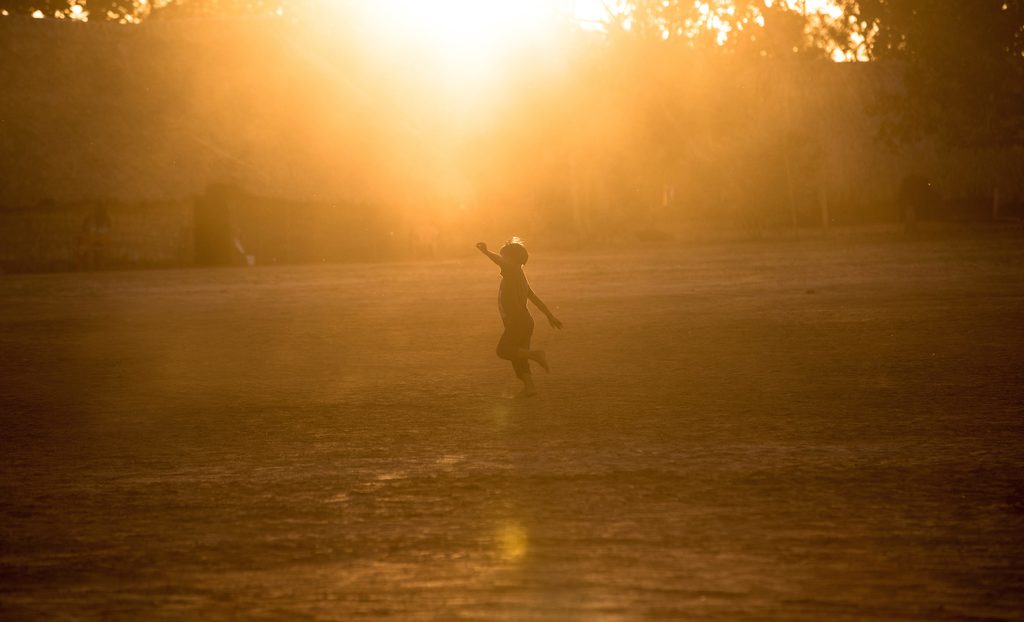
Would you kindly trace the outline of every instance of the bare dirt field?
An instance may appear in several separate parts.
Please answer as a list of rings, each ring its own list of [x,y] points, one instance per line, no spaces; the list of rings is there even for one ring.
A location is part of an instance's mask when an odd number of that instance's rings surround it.
[[[0,618],[7,620],[436,620],[1024,620],[1024,235],[987,234],[961,237],[832,239],[669,247],[611,253],[548,254],[537,248],[527,269],[535,288],[567,325],[557,333],[539,319],[534,343],[548,349],[554,371],[538,375],[539,397],[517,401],[511,368],[493,353],[499,333],[496,268],[480,256],[435,263],[0,276]]]

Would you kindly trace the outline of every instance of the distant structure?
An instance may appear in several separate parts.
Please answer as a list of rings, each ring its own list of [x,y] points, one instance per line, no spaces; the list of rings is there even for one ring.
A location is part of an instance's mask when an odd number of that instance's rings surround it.
[[[82,226],[76,241],[78,266],[81,269],[90,270],[102,267],[110,236],[112,224],[111,219],[103,203],[97,202],[87,214],[83,221]]]

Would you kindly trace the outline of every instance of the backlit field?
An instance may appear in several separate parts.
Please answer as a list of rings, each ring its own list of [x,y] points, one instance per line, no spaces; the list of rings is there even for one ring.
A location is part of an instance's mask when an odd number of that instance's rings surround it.
[[[536,375],[541,395],[525,402],[507,399],[517,388],[509,365],[493,356],[500,329],[496,306],[497,270],[484,257],[429,263],[15,276],[0,276],[0,617],[6,620],[447,619],[522,620],[943,620],[1024,618],[1024,237],[1004,234],[965,238],[826,240],[675,247],[605,254],[555,254],[535,248],[527,270],[535,289],[567,325],[561,333],[549,328],[537,312],[536,345],[547,348],[554,372]]]

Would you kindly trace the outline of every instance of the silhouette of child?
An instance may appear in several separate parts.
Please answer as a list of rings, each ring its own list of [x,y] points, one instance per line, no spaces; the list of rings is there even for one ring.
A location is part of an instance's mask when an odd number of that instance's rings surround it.
[[[545,352],[541,350],[530,350],[530,342],[534,327],[534,321],[527,307],[528,300],[544,313],[552,327],[562,329],[562,324],[532,290],[522,268],[528,259],[528,252],[519,237],[513,237],[501,247],[500,254],[489,251],[486,244],[482,242],[475,246],[501,268],[502,279],[499,288],[499,310],[504,327],[504,331],[496,348],[497,357],[510,361],[517,376],[523,383],[523,388],[517,397],[528,397],[537,394],[531,373],[529,361],[535,361],[546,371],[550,371]]]

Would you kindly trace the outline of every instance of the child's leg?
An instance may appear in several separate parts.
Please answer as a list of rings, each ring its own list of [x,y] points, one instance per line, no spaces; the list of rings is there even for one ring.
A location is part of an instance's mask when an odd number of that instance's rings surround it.
[[[550,368],[546,356],[546,352],[543,350],[529,350],[527,353],[528,358],[538,363],[546,372],[550,373]]]
[[[532,378],[532,374],[527,373],[519,377],[523,384],[523,388],[517,396],[520,397],[530,397],[536,395],[537,391]]]
[[[517,377],[523,382],[524,387],[519,396],[531,396],[536,394],[536,389],[534,385],[530,368],[530,360],[536,361],[547,369],[546,358],[542,351],[533,351],[529,350],[533,326],[531,322],[507,324],[496,349],[497,355],[501,358],[510,361]]]
[[[521,341],[512,327],[506,327],[497,345],[495,352],[499,358],[513,362],[513,367],[516,368],[516,361],[525,357],[520,346]]]
[[[524,376],[531,375],[531,371],[529,363],[529,358],[519,355],[511,359],[512,366],[515,373],[518,378],[522,379]],[[522,353],[522,350],[518,351]]]
[[[545,350],[530,350],[527,348],[517,348],[514,354],[503,358],[513,361],[518,377],[522,372],[529,373],[529,366],[528,362],[531,360],[538,363],[546,372],[550,372],[550,368],[547,361]],[[522,360],[527,362],[521,367],[515,367],[515,361]]]
[[[536,395],[537,392],[533,380],[529,362],[531,359],[529,350],[533,327],[532,324],[528,326],[522,326],[516,335],[517,356],[512,362],[514,368],[517,376],[523,384],[523,388],[519,394],[520,397],[530,397]]]
[[[530,358],[526,355],[529,351],[521,348],[509,347],[503,347],[499,342],[498,355],[499,357],[510,361],[516,375],[523,383],[523,388],[517,396],[520,397],[529,397],[536,394],[536,389],[533,381],[529,363]]]
[[[521,332],[517,331],[511,327],[506,327],[496,348],[496,355],[501,359],[510,361],[516,376],[521,378],[523,374],[530,374],[529,359],[529,350],[522,347],[523,341]]]

